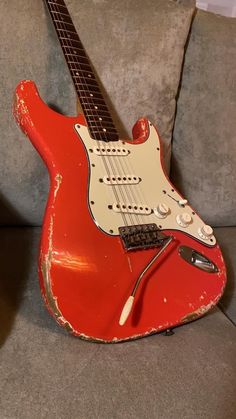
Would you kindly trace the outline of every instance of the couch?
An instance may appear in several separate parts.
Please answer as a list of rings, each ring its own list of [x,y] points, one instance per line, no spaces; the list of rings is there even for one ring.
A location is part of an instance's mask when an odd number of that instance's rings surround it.
[[[73,337],[57,325],[46,310],[41,297],[37,274],[37,260],[42,220],[49,184],[47,171],[33,147],[16,126],[11,113],[13,90],[21,78],[35,79],[44,100],[55,109],[63,113],[74,114],[76,101],[74,90],[45,7],[40,0],[12,0],[11,5],[4,0],[0,4],[2,35],[0,42],[2,54],[1,144],[0,259],[0,419],[57,418],[138,418],[189,419],[196,418],[233,419],[236,415],[236,295],[235,288],[236,216],[234,192],[236,185],[235,107],[236,53],[236,20],[197,10],[192,0],[148,0],[144,1],[66,0],[71,14],[100,79],[103,91],[122,135],[130,135],[131,122],[144,114],[157,124],[162,139],[166,168],[173,182],[207,222],[213,225],[226,262],[228,277],[227,287],[220,303],[203,318],[177,328],[171,337],[163,333],[127,343],[112,345],[96,344]]]

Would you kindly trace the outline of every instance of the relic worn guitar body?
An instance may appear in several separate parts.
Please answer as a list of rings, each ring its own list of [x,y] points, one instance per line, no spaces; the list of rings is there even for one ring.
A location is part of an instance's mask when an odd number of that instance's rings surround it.
[[[133,141],[120,140],[104,102],[84,51],[72,23],[64,2],[60,0],[56,3],[48,0],[47,4],[65,54],[69,56],[68,64],[79,95],[85,116],[67,117],[60,115],[45,105],[32,81],[22,81],[17,87],[14,108],[14,113],[18,123],[41,155],[49,170],[51,182],[49,197],[44,219],[40,250],[39,269],[41,287],[47,307],[58,323],[74,334],[86,339],[108,342],[115,342],[133,339],[177,326],[201,316],[216,304],[222,294],[226,280],[225,264],[211,228],[205,224],[169,181],[163,170],[161,145],[157,131],[147,119],[140,119],[133,128]],[[63,30],[56,26],[55,21],[63,23]],[[71,56],[78,68],[70,66]]]

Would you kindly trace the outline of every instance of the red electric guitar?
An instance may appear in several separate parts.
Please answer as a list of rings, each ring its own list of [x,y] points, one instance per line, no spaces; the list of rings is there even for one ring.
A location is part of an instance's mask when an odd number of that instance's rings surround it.
[[[86,339],[104,342],[115,342],[134,339],[177,326],[201,316],[217,303],[222,294],[226,280],[225,265],[211,227],[205,224],[169,181],[163,169],[161,145],[157,130],[147,119],[140,119],[133,128],[133,141],[120,139],[93,72],[89,61],[63,0],[46,1],[83,110],[79,117],[66,117],[53,111],[41,99],[33,81],[21,81],[16,90],[14,114],[19,125],[28,136],[48,167],[51,180],[50,192],[42,232],[39,265],[40,283],[47,307],[58,323],[74,334]]]

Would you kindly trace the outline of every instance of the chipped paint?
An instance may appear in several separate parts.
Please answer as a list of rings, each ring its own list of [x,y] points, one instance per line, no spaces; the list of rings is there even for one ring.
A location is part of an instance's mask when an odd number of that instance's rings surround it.
[[[58,191],[60,187],[62,180],[62,175],[58,173],[55,177],[56,185],[55,189],[54,190],[54,201],[55,201],[57,194]]]
[[[208,311],[214,306],[215,306],[221,295],[221,293],[218,297],[211,301],[206,305],[201,306],[201,307],[194,311],[188,314],[181,318],[181,322],[185,323],[194,320],[199,317],[203,315]]]
[[[131,261],[129,255],[127,255],[127,258],[129,267],[131,274],[133,272],[132,267]]]
[[[49,240],[48,251],[43,260],[41,265],[41,269],[44,282],[46,301],[47,304],[49,308],[53,313],[59,323],[65,327],[68,331],[73,331],[73,329],[69,322],[66,320],[64,318],[58,307],[57,298],[53,296],[53,293],[51,287],[51,278],[50,274],[52,261],[52,252],[53,224],[53,216],[51,216],[49,228]]]
[[[51,217],[48,232],[49,233],[48,238],[48,250],[46,254],[43,258],[41,265],[41,270],[44,282],[45,294],[46,299],[46,303],[50,310],[53,314],[60,325],[64,326],[68,331],[73,332],[73,328],[71,324],[64,318],[58,306],[57,299],[53,294],[51,285],[52,283],[50,273],[53,260],[53,229],[55,212]],[[58,173],[55,177],[56,185],[54,191],[54,198],[52,206],[54,206],[57,194],[61,184],[62,180],[62,176]]]
[[[56,172],[55,163],[52,163],[54,170],[50,172],[51,176],[53,172],[53,183],[51,192],[50,211],[47,218],[44,232],[47,243],[47,247],[43,254],[41,251],[40,262],[40,266],[42,274],[42,279],[44,286],[44,298],[49,310],[54,316],[60,325],[64,326],[71,333],[85,340],[104,343],[115,343],[137,339],[163,331],[163,330],[175,327],[183,323],[190,321],[204,314],[217,303],[212,301],[208,304],[209,298],[205,298],[202,289],[197,295],[199,299],[196,304],[188,306],[186,311],[182,311],[183,319],[180,319],[181,315],[178,314],[178,319],[173,320],[174,314],[171,321],[165,323],[163,322],[157,327],[150,328],[153,323],[150,324],[149,329],[141,332],[139,327],[130,327],[126,334],[126,337],[121,337],[122,331],[119,331],[118,326],[116,331],[113,334],[111,328],[108,332],[105,339],[89,336],[75,329],[62,315],[63,309],[58,294],[54,295],[56,282],[53,276],[57,256],[55,244],[56,222],[54,208],[55,201],[62,192],[61,186],[63,179],[63,187],[65,182],[60,173]],[[23,131],[27,128],[29,136],[34,138],[35,129],[31,131],[31,126],[37,120],[33,112],[33,123],[30,114],[34,104],[29,100],[31,91],[35,94],[33,89],[26,84],[30,81],[26,81],[21,84],[15,99],[15,115]],[[132,263],[133,259],[128,259],[129,269],[126,265],[127,274],[130,278],[132,276],[128,270],[133,274]],[[163,294],[167,295],[169,304],[172,298],[164,291],[161,296],[163,301],[162,306],[167,309],[164,305],[168,300]],[[222,269],[219,273],[218,277],[222,276],[226,269]],[[25,90],[23,99],[21,99],[21,91]],[[218,255],[217,261],[224,260]],[[187,302],[191,301],[190,294]],[[196,308],[200,305],[203,305],[198,309]],[[104,255],[105,259],[108,256]],[[185,317],[186,312],[189,312]]]
[[[17,106],[21,107],[21,113],[24,114],[30,113],[29,112],[29,111],[26,105],[24,100],[22,99],[19,100],[19,105]]]

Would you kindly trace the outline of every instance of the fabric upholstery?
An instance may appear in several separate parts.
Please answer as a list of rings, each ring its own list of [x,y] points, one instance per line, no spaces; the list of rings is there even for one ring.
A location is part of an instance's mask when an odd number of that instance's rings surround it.
[[[189,29],[194,8],[194,1],[154,0],[119,0],[67,0],[67,4],[80,36],[100,78],[122,135],[127,134],[138,117],[147,116],[159,126],[160,133],[163,139],[168,162],[170,155],[168,148],[170,144],[175,110],[175,99],[179,82],[184,48]],[[15,125],[11,112],[13,94],[16,84],[22,79],[34,79],[42,97],[47,103],[64,114],[76,114],[76,100],[70,76],[43,1],[27,0],[1,0],[0,5],[1,27],[0,47],[1,53],[1,98],[0,107],[1,141],[0,145],[1,189],[0,224],[18,224],[41,225],[48,188],[48,177],[47,172],[40,158],[29,142]]]
[[[173,182],[190,201],[192,205],[202,216],[209,223],[216,226],[225,226],[236,225],[236,209],[235,200],[236,178],[236,91],[235,87],[236,73],[236,19],[223,17],[206,12],[198,11],[194,19],[185,57],[183,75],[179,95],[173,141],[172,176]]]
[[[227,272],[227,282],[223,297],[220,301],[219,306],[223,311],[231,320],[236,326],[236,256],[236,227],[220,227],[215,229],[215,233],[223,254],[226,266]]]
[[[40,229],[35,228],[1,228],[0,243],[1,280],[0,285],[0,369],[1,373],[0,386],[0,417],[6,419],[55,419],[76,419],[81,418],[96,419],[196,419],[200,418],[213,419],[234,419],[236,408],[235,390],[236,386],[236,365],[235,361],[236,329],[220,310],[214,310],[203,318],[175,329],[175,334],[170,337],[159,334],[129,343],[108,345],[86,342],[71,336],[61,329],[47,312],[40,294],[37,275],[37,256]]]

